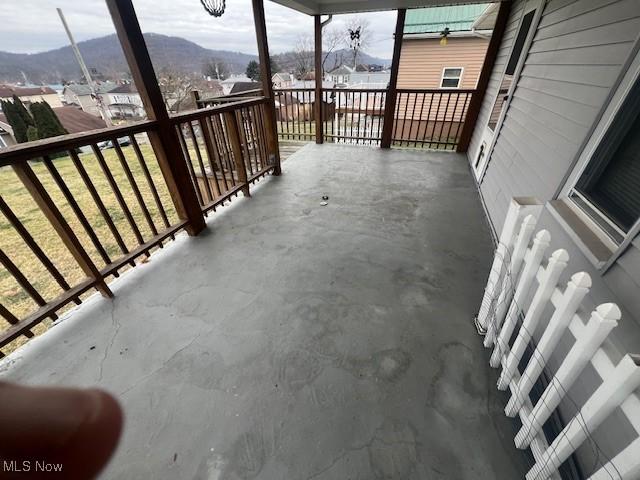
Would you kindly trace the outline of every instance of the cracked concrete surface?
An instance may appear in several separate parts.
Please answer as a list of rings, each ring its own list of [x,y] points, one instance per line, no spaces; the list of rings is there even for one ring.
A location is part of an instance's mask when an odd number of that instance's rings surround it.
[[[250,199],[239,199],[209,219],[209,230],[196,238],[182,237],[112,284],[115,300],[93,297],[62,322],[1,363],[2,378],[34,384],[99,385],[117,395],[125,410],[127,426],[118,450],[102,479],[310,480],[351,479],[522,479],[528,460],[512,446],[515,427],[502,413],[504,400],[494,388],[496,376],[470,320],[479,305],[493,250],[481,207],[464,157],[454,154],[309,144],[284,162],[283,177],[263,179]],[[328,206],[320,206],[322,195],[329,195]]]

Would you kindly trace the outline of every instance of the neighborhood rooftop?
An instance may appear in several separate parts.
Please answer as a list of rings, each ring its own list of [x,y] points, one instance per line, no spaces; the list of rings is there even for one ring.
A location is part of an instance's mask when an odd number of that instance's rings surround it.
[[[413,9],[408,10],[406,16],[404,30],[404,34],[439,33],[443,31],[447,28],[452,32],[465,31],[471,31],[474,23],[487,8],[490,4],[486,3],[484,4],[458,5],[451,6]]]

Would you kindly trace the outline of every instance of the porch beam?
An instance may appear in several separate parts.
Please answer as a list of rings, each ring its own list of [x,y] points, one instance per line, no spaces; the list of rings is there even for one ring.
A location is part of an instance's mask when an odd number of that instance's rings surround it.
[[[314,38],[315,42],[314,49],[314,55],[315,65],[314,69],[315,85],[315,107],[314,112],[315,116],[316,140],[316,144],[322,144],[324,135],[323,129],[322,92],[323,79],[322,62],[322,24],[320,15],[314,15]]]
[[[506,2],[500,2],[499,9],[489,45],[485,57],[475,92],[472,96],[456,151],[462,153],[467,152],[478,118],[488,85],[502,40],[509,16],[512,2]]]
[[[147,133],[177,212],[180,219],[188,222],[185,228],[190,235],[196,235],[205,228],[204,218],[187,167],[174,126],[170,120],[136,14],[131,0],[106,0],[116,31],[135,84],[144,106],[148,119],[157,121],[157,128]]]
[[[266,23],[263,0],[252,0],[252,5],[256,35],[263,95],[267,99],[266,106],[265,124],[267,135],[267,146],[269,151],[269,155],[274,166],[274,175],[281,175],[281,170],[279,148],[277,133],[277,129],[275,103],[272,80],[272,75],[266,27]]]
[[[406,13],[406,9],[398,9],[394,38],[394,46],[389,83],[386,96],[381,144],[381,148],[390,148],[394,122],[394,115],[396,106],[397,92],[397,82],[404,27]]]

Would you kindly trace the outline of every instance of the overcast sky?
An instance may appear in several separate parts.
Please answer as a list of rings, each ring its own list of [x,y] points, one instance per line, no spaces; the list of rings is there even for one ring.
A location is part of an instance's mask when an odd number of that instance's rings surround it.
[[[69,44],[55,8],[62,8],[77,42],[114,33],[114,28],[107,10],[104,0],[3,0],[0,12],[0,50],[19,53],[31,53],[55,49]],[[210,17],[202,7],[199,0],[133,0],[143,31],[182,37],[208,48],[257,54],[256,44],[250,0],[228,0],[225,14],[219,18]],[[266,0],[265,4],[270,50],[274,53],[290,50],[301,35],[313,33],[313,21],[311,17]],[[375,56],[390,58],[392,53],[392,34],[395,24],[395,12],[380,12],[361,15],[370,23],[372,38],[367,52]],[[351,15],[335,16],[331,26],[344,29],[345,22]]]

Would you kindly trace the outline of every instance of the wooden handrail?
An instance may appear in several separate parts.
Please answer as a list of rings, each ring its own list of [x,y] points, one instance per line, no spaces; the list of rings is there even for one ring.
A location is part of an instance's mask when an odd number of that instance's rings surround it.
[[[378,93],[385,93],[389,90],[385,89],[366,89],[344,88],[340,88],[333,87],[329,88],[323,88],[323,91],[347,92],[363,92]]]
[[[20,161],[24,161],[47,154],[54,153],[58,151],[65,151],[103,141],[110,140],[115,137],[123,137],[139,133],[151,131],[156,128],[158,122],[150,120],[146,120],[124,126],[100,129],[48,138],[26,143],[19,144],[0,150],[0,167],[7,166]]]
[[[241,92],[231,93],[215,97],[207,97],[203,98],[199,97],[197,101],[203,103],[211,101],[217,101],[223,99],[243,97],[252,96],[262,96],[263,91],[261,87],[256,89],[248,90]]]
[[[471,94],[477,91],[474,89],[419,89],[411,88],[413,89],[403,88],[397,88],[396,90],[398,94],[414,94],[412,93],[421,94],[454,94],[458,93],[463,94],[469,93]]]
[[[208,116],[235,110],[265,103],[268,100],[264,97],[256,97],[244,100],[239,100],[235,102],[198,109],[175,114],[170,116],[173,123],[182,123],[190,120],[194,120]]]

